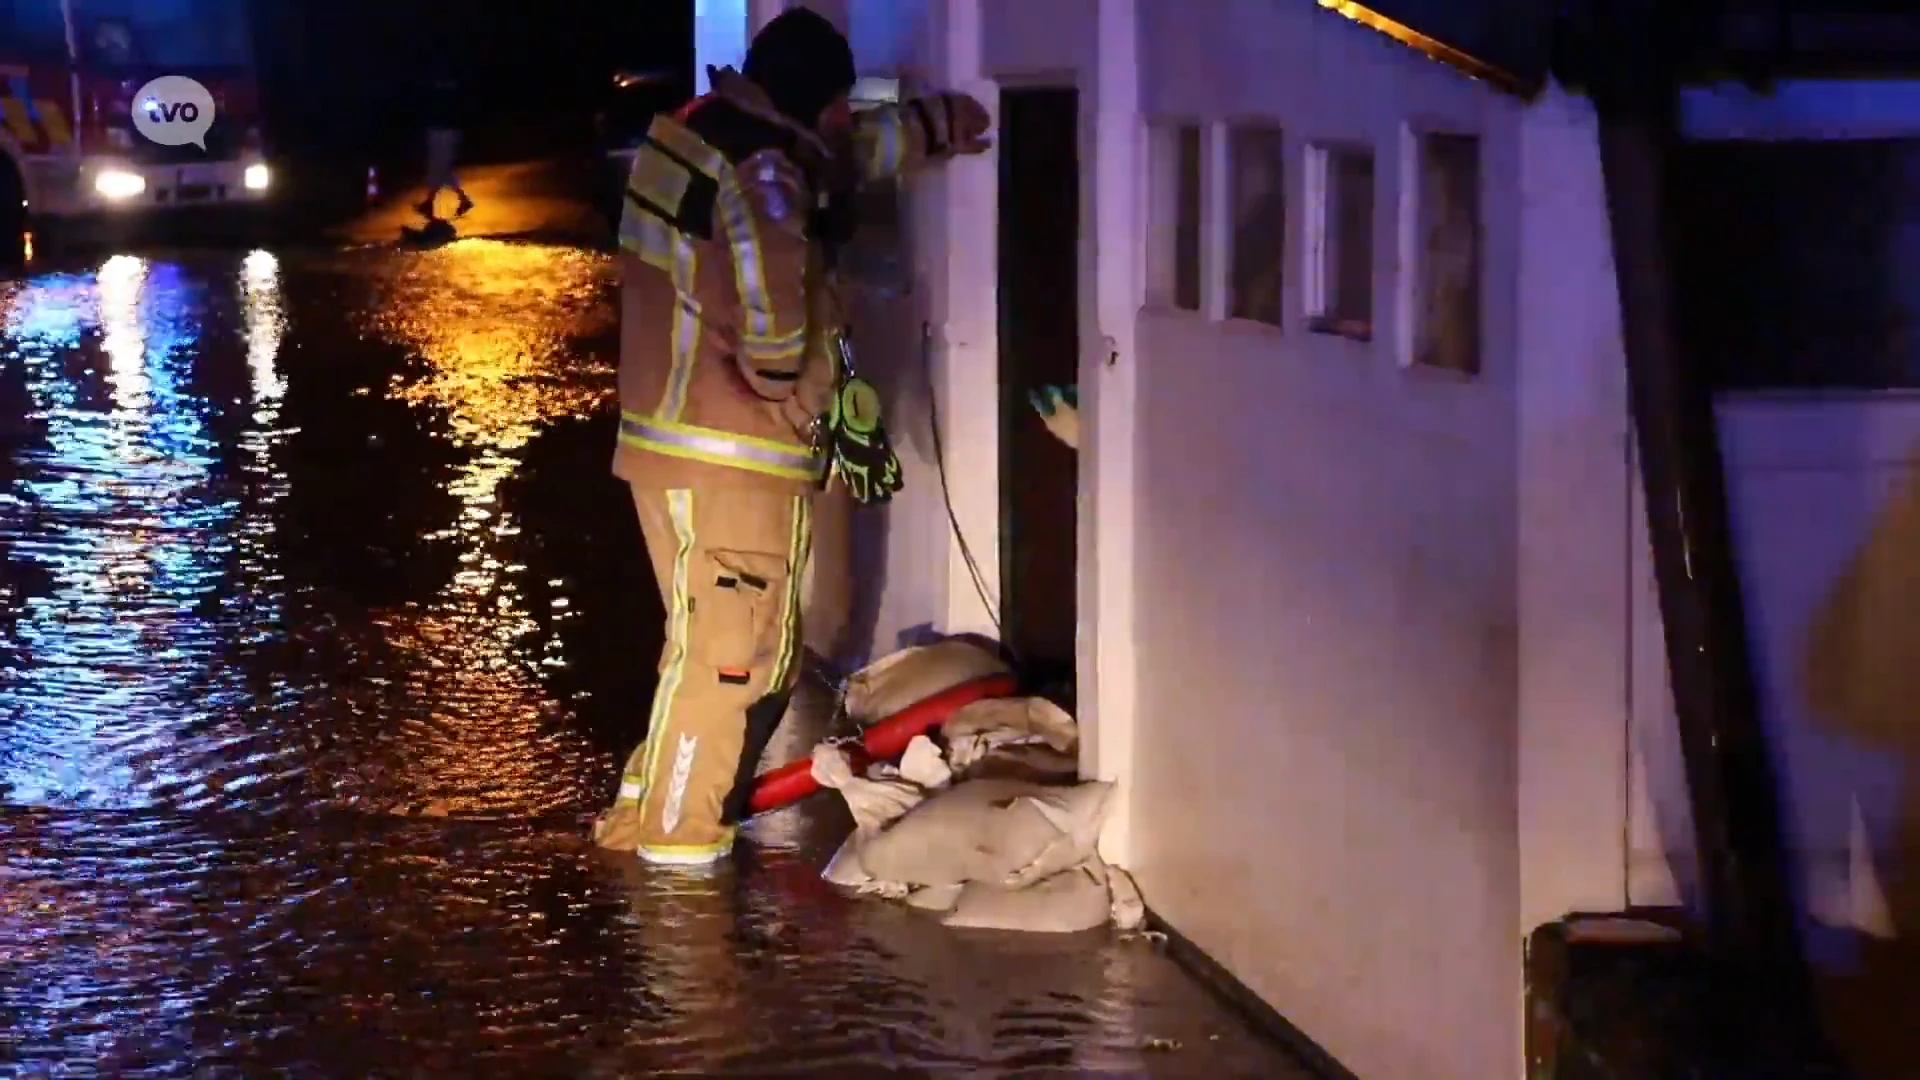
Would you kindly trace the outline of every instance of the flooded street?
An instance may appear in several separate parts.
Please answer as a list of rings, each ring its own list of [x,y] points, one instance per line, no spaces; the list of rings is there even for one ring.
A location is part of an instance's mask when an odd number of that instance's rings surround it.
[[[1291,1066],[1145,941],[955,934],[898,909],[842,898],[816,876],[840,825],[830,803],[757,821],[733,863],[707,876],[652,872],[584,842],[586,820],[611,795],[617,762],[637,739],[659,646],[659,612],[627,498],[609,475],[614,334],[611,261],[571,248],[470,240],[434,252],[355,251],[109,259],[0,286],[0,1076],[638,1076],[664,1072],[766,1076],[1074,1074],[1289,1077]]]

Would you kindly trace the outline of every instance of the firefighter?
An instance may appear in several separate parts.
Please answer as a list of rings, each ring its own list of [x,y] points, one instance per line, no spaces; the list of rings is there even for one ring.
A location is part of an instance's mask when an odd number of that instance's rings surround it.
[[[666,641],[645,740],[628,760],[615,803],[594,825],[595,842],[665,864],[706,864],[729,853],[760,755],[785,711],[800,661],[799,592],[809,550],[811,498],[825,483],[831,440],[824,418],[837,399],[839,317],[827,263],[825,195],[988,146],[990,119],[979,101],[950,92],[853,115],[848,101],[856,73],[848,41],[821,15],[796,7],[773,19],[752,41],[743,68],[711,71],[712,91],[673,116],[656,118],[634,156],[622,219],[621,425],[612,469],[628,483],[667,610]],[[836,473],[861,472],[898,487],[898,462],[882,444],[882,461],[835,461]]]

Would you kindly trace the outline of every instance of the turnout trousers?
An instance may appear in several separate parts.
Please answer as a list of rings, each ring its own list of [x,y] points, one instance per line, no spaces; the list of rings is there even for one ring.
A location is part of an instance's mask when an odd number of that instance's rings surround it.
[[[811,497],[744,488],[656,489],[632,486],[642,533],[666,607],[666,635],[644,739],[628,759],[614,806],[595,824],[595,839],[601,846],[634,851],[649,862],[704,865],[728,854],[745,809],[759,759],[785,711],[801,665],[800,588],[811,544]]]

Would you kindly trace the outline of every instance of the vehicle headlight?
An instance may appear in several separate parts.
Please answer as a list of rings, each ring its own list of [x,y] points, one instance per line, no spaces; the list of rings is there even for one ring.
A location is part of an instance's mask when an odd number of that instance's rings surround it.
[[[146,191],[146,182],[144,177],[137,173],[110,169],[97,172],[94,181],[94,189],[97,194],[109,199],[124,199],[138,196]]]
[[[243,176],[243,184],[248,190],[259,191],[267,189],[270,183],[270,172],[266,164],[254,164],[246,167]]]

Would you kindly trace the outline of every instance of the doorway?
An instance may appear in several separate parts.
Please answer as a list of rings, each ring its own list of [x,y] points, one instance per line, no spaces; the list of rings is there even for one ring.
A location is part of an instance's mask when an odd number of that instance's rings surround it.
[[[1029,393],[1047,385],[1073,386],[1077,379],[1079,348],[1079,240],[1080,236],[1079,93],[1072,87],[1006,87],[1000,94],[997,260],[997,301],[1000,456],[1002,633],[1032,683],[1030,690],[1071,705],[1078,619],[1076,612],[1078,456],[1048,433],[1030,404]]]

